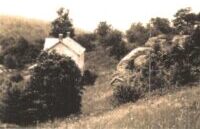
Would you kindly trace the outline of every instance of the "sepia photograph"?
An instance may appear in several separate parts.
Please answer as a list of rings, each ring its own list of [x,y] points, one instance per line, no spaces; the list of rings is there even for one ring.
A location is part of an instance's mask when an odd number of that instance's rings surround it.
[[[196,0],[93,0],[0,0],[0,129],[200,129],[200,1]]]

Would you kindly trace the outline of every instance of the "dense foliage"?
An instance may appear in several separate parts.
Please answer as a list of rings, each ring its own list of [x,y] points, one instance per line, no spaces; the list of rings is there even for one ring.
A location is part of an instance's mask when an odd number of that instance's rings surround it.
[[[156,31],[157,34],[163,33],[164,34],[168,34],[173,31],[172,27],[170,26],[170,22],[167,18],[163,18],[157,17],[156,18],[152,18],[150,21],[151,25],[152,24],[151,28],[152,26],[152,29],[155,29],[152,31]]]
[[[118,105],[129,102],[134,102],[139,99],[140,95],[138,91],[134,87],[125,85],[121,85],[117,86],[114,90],[114,94],[113,95],[115,99],[114,101],[113,99],[113,104],[117,106]]]
[[[100,44],[101,45],[105,47],[110,49],[110,56],[112,56],[119,60],[120,59],[126,54],[127,54],[128,50],[126,47],[126,44],[124,40],[123,39],[123,33],[120,31],[116,29],[113,29],[111,25],[107,24],[107,22],[100,22],[96,30],[96,32],[97,38]]]
[[[129,42],[131,43],[135,43],[141,45],[142,45],[148,40],[149,36],[148,29],[141,24],[142,23],[138,23],[136,24],[132,24],[130,28],[126,31],[126,36]]]
[[[96,35],[97,34],[99,42],[104,43],[106,42],[105,39],[104,39],[107,34],[110,33],[111,29],[112,31],[112,26],[107,23],[108,22],[102,21],[104,22],[100,22],[98,25],[96,30],[95,31]]]
[[[146,65],[141,68],[131,67],[132,75],[128,78],[127,78],[126,82],[116,87],[114,91],[114,96],[117,101],[122,103],[130,101],[135,101],[135,98],[129,94],[133,90],[132,95],[140,96],[140,97],[144,96],[148,93],[154,91],[158,91],[159,94],[166,90],[172,89],[183,86],[189,83],[194,82],[199,80],[200,72],[200,65],[199,67],[200,59],[200,47],[199,43],[200,39],[200,27],[197,27],[195,30],[185,42],[183,47],[177,44],[172,44],[165,42],[169,45],[163,46],[158,43],[154,46],[154,51],[150,54],[150,59]],[[123,96],[124,93],[127,96]],[[131,97],[127,97],[128,94]],[[131,89],[131,90],[127,90],[125,89]],[[121,87],[124,86],[124,88]]]
[[[7,37],[7,38],[2,39],[0,45],[1,43],[2,51],[0,54],[0,62],[6,66],[8,68],[14,69],[15,68],[21,68],[25,65],[29,63],[32,63],[37,57],[40,52],[41,48],[42,50],[43,41],[37,41],[38,43],[36,44],[32,44],[28,42],[29,41],[24,38],[25,37],[21,37],[17,39],[15,39],[11,37]]]
[[[69,17],[69,10],[65,11],[65,9],[64,8],[60,8],[57,12],[58,16],[59,17],[55,19],[51,24],[52,28],[50,34],[50,35],[54,37],[58,37],[60,35],[58,34],[63,34],[64,37],[66,37],[69,31],[70,35],[70,37],[73,37],[74,35],[74,30],[73,25],[70,18]]]
[[[38,121],[42,121],[59,117],[64,117],[69,115],[73,113],[79,113],[81,106],[81,97],[82,91],[81,76],[80,71],[74,62],[68,57],[64,57],[59,55],[55,53],[47,54],[49,53],[43,52],[39,57],[37,61],[37,65],[34,69],[31,76],[30,81],[26,84],[18,84],[21,88],[14,86],[15,83],[5,83],[9,86],[2,86],[6,84],[1,84],[1,88],[5,87],[3,96],[1,100],[0,111],[0,119],[4,122],[14,123],[19,124],[26,124],[34,123]],[[22,88],[24,90],[18,90]]]
[[[199,25],[200,19],[200,13],[196,14],[192,12],[191,13],[191,8],[185,8],[178,10],[174,16],[176,18],[173,21],[174,26],[177,33],[186,34],[191,34],[194,30],[196,25]]]
[[[23,100],[22,95],[23,97],[23,91],[21,85],[23,84],[19,83],[13,83],[8,80],[3,80],[1,83],[1,87],[0,94],[1,92],[0,103],[0,119],[2,122],[11,123],[15,123],[22,124],[24,121],[25,120],[24,115],[24,105],[26,105],[26,104]]]
[[[84,47],[86,48],[86,51],[92,51],[95,47],[96,35],[93,33],[85,33],[77,35],[73,38]]]
[[[83,74],[82,80],[82,84],[85,85],[94,85],[95,82],[97,77],[97,74],[89,70],[85,70]]]
[[[81,76],[80,71],[74,62],[68,57],[64,57],[54,53],[49,54],[45,52],[39,56],[37,63],[39,63],[38,64],[36,68],[34,69],[29,85],[26,90],[26,95],[30,100],[28,101],[27,108],[34,108],[33,112],[30,115],[33,113],[34,115],[35,116],[31,119],[42,120],[51,119],[57,117],[61,117],[66,116],[72,113],[76,113],[80,112],[81,104],[81,92],[82,94]]]

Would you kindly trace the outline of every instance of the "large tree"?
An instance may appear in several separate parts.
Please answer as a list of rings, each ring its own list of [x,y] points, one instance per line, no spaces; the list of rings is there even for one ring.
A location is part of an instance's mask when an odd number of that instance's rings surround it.
[[[199,15],[200,14],[196,14],[191,12],[191,8],[186,8],[178,10],[174,16],[176,18],[173,21],[174,27],[175,25],[176,30],[178,33],[187,34],[191,34],[195,28],[195,25],[198,25],[200,20]]]
[[[166,34],[170,33],[172,30],[172,28],[170,26],[170,22],[167,18],[163,18],[157,17],[156,18],[152,18],[150,21],[152,25],[153,29],[156,29],[154,30],[158,32],[156,33],[161,33]]]
[[[130,28],[126,31],[126,36],[129,42],[134,43],[132,42],[137,43],[141,45],[144,44],[147,40],[149,36],[148,34],[148,30],[141,24],[143,23],[136,23],[132,24]]]
[[[55,19],[51,24],[52,28],[50,34],[50,35],[54,37],[58,37],[59,34],[63,34],[64,37],[66,37],[69,31],[70,35],[70,37],[73,37],[74,35],[74,30],[72,22],[70,18],[69,17],[69,10],[65,10],[64,8],[60,8],[57,12],[58,16],[59,17]]]
[[[98,24],[98,26],[96,30],[95,29],[98,38],[100,42],[106,42],[104,41],[106,34],[107,36],[108,32],[109,34],[112,29],[112,26],[110,25],[105,21],[101,22]]]
[[[57,117],[63,117],[71,114],[72,113],[76,113],[80,112],[81,104],[81,92],[82,94],[81,76],[80,71],[76,65],[73,60],[68,57],[61,56],[55,53],[49,53],[43,52],[39,57],[37,62],[38,66],[34,68],[30,82],[25,92],[25,99],[27,104],[26,111],[27,120],[31,121],[36,120],[42,120],[51,119]]]

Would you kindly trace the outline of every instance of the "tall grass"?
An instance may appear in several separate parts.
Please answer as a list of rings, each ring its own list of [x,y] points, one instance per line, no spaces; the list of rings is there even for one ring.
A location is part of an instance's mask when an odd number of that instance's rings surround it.
[[[33,43],[38,40],[44,39],[47,35],[48,36],[50,29],[50,23],[44,21],[32,19],[29,19],[17,16],[10,16],[0,15],[0,40],[2,36],[3,37],[15,37],[17,38],[21,36],[25,37],[26,39],[32,43]]]
[[[38,126],[41,127],[52,128],[50,127],[59,128],[82,129],[88,128],[95,129],[199,129],[200,127],[200,87],[194,87],[192,88],[188,88],[172,94],[168,94],[162,97],[156,97],[149,100],[143,100],[139,101],[134,104],[130,103],[123,105],[113,110],[105,112],[101,114],[88,116],[82,116],[77,119],[68,118],[64,120],[57,120],[53,122],[48,122]]]

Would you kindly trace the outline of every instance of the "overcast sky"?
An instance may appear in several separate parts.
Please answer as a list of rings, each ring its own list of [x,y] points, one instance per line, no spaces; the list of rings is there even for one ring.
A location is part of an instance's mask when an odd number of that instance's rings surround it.
[[[64,7],[70,9],[70,18],[73,19],[73,23],[75,27],[81,28],[85,30],[89,30],[92,31],[97,25],[101,21],[106,21],[111,24],[117,29],[124,30],[128,29],[131,23],[140,21],[144,23],[148,22],[150,18],[158,16],[161,17],[166,17],[172,19],[174,14],[178,9],[188,7],[192,7],[194,12],[200,12],[200,0],[0,0],[0,14],[9,15],[25,16],[26,17],[40,19],[50,21],[56,18],[56,12],[60,7]]]

